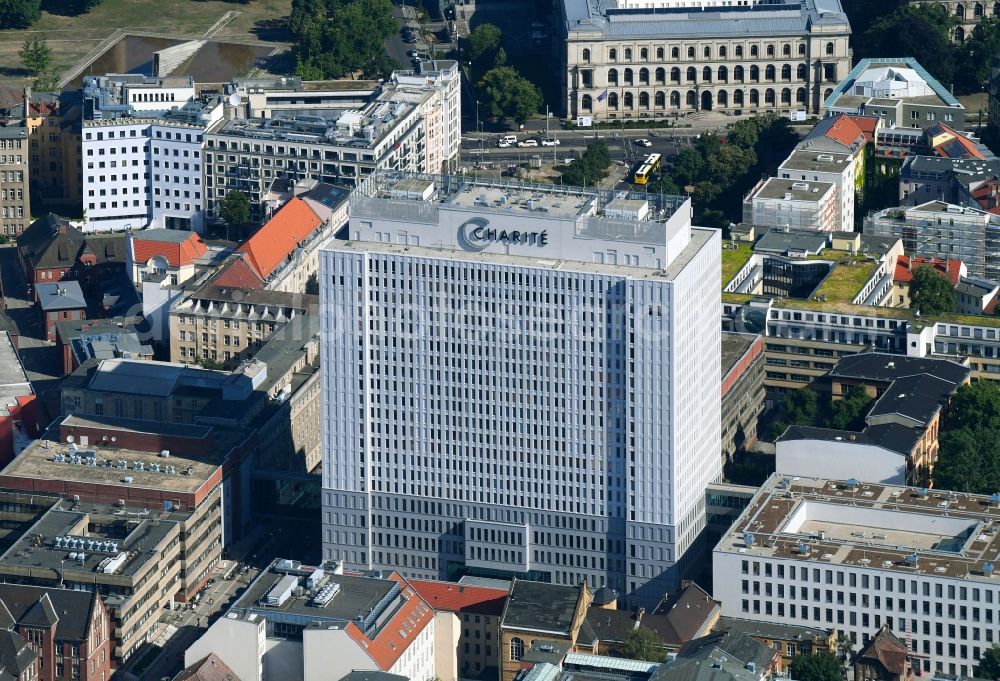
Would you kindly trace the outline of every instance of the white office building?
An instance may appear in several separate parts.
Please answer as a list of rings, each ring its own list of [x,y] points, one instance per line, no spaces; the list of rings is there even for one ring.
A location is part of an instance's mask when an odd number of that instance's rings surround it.
[[[885,624],[911,649],[910,657],[924,674],[933,671],[970,677],[983,652],[1000,641],[1000,583],[994,572],[1000,541],[996,520],[1000,499],[937,490],[782,476],[773,474],[715,548],[713,556],[714,597],[722,602],[722,615],[779,624],[834,628],[850,637],[856,651]]]
[[[349,240],[331,242],[321,254],[320,267],[325,405],[323,484],[324,556],[356,569],[395,569],[411,577],[440,578],[466,573],[546,579],[558,584],[605,584],[629,593],[633,602],[655,602],[675,586],[705,521],[704,487],[720,477],[720,365],[720,232],[691,226],[691,204],[682,198],[376,171],[352,195]]]
[[[196,97],[195,84],[189,77],[150,78],[145,76],[124,74],[84,78],[84,109],[81,141],[83,197],[86,218],[85,231],[112,231],[153,227],[199,231],[203,230],[205,201],[202,184],[202,150],[204,131],[223,117],[223,105],[219,97]]]

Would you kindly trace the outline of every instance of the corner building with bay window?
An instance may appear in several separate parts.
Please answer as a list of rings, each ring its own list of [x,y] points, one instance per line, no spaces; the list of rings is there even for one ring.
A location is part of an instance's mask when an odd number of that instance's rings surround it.
[[[455,578],[463,574],[526,578],[565,584],[607,585],[628,593],[632,603],[655,603],[678,584],[686,563],[700,554],[698,536],[705,524],[704,488],[720,478],[720,342],[720,232],[691,226],[691,203],[683,198],[377,171],[352,194],[349,233],[327,245],[320,256],[324,391],[323,558],[344,561],[348,569],[394,569],[417,579]]]

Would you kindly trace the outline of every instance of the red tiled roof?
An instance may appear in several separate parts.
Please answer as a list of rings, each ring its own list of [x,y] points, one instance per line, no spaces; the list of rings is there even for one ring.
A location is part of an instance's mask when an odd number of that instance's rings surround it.
[[[898,283],[909,283],[912,279],[913,273],[919,266],[929,266],[941,275],[946,277],[953,286],[957,284],[961,275],[962,264],[960,260],[954,259],[944,260],[939,258],[920,256],[909,257],[902,254],[897,260],[894,276],[894,281]]]
[[[264,282],[241,256],[233,260],[220,271],[211,281],[213,285],[221,287],[247,289],[264,289]]]
[[[887,671],[896,674],[903,675],[907,672],[908,660],[908,650],[905,644],[896,637],[887,627],[883,627],[858,654],[859,661],[866,660],[878,660]]]
[[[245,254],[249,265],[261,279],[265,280],[283,263],[291,256],[299,245],[307,240],[310,235],[322,225],[322,219],[301,199],[295,196],[287,203],[266,223],[236,250]]]
[[[852,146],[861,138],[864,142],[874,139],[878,119],[870,117],[856,116],[845,114],[839,114],[825,132],[826,136],[848,147]]]
[[[380,630],[374,640],[368,639],[359,627],[353,622],[349,623],[345,629],[349,636],[363,649],[382,671],[389,671],[403,653],[417,638],[434,616],[434,611],[400,574],[393,572],[387,577],[400,584],[406,602]]]
[[[170,241],[148,240],[142,238],[142,232],[133,235],[133,250],[135,262],[146,263],[150,258],[160,255],[166,258],[168,263],[173,267],[179,267],[189,265],[194,261],[208,252],[207,248],[199,235],[193,232],[183,241]]]
[[[479,614],[500,616],[509,593],[504,590],[446,582],[423,580],[410,580],[410,584],[431,607],[439,611],[460,612],[470,612]]]
[[[876,133],[879,124],[879,118],[870,116],[848,115],[848,117],[858,128],[867,141],[874,140]]]

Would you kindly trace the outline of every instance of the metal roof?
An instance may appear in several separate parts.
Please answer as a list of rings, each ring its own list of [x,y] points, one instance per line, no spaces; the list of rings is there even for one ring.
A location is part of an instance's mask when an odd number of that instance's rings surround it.
[[[575,653],[568,653],[564,660],[564,664],[592,668],[610,669],[650,674],[658,667],[659,663],[623,658]]]

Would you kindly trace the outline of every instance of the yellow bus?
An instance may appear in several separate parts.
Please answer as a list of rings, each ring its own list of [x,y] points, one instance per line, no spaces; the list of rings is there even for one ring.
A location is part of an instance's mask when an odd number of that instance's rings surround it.
[[[653,176],[654,172],[651,166],[644,162],[635,173],[634,176],[634,184],[643,185],[647,184],[649,180]]]
[[[661,159],[661,155],[657,153],[650,153],[644,161],[644,165],[649,165],[654,173],[660,171]]]

